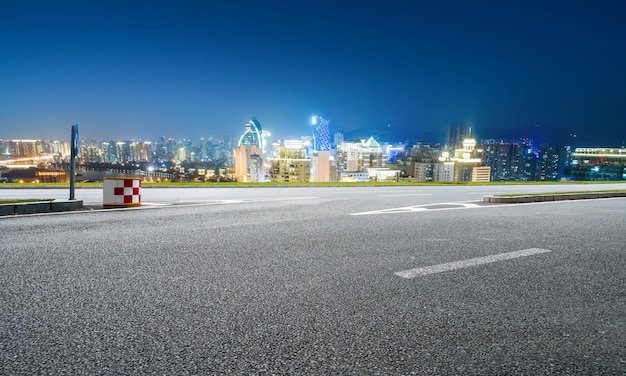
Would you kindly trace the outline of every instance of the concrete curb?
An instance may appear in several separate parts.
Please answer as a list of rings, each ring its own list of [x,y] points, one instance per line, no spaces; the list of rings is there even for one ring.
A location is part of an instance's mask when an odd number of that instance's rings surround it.
[[[0,216],[7,215],[42,213],[72,211],[80,209],[83,207],[83,200],[54,200],[52,201],[39,201],[22,203],[4,204],[0,204]]]
[[[571,200],[592,199],[605,198],[626,197],[626,191],[622,192],[592,192],[570,193],[563,193],[531,195],[509,196],[500,196],[496,195],[486,196],[483,197],[483,202],[492,203],[524,203],[539,202],[556,201]]]

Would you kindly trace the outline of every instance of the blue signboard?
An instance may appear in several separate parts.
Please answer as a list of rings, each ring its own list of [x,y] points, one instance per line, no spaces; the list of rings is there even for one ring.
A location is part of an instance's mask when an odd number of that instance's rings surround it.
[[[78,137],[79,139],[78,132],[78,124],[72,126],[73,133],[72,134],[72,147],[73,155],[76,156],[78,155]]]

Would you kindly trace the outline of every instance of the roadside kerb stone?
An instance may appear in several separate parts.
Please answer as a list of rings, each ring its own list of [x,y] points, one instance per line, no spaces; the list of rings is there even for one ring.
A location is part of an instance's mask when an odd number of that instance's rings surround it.
[[[0,204],[0,216],[5,215],[12,215],[15,213],[14,204]]]
[[[72,211],[77,210],[83,207],[83,200],[55,200],[50,203],[50,210],[53,212]]]
[[[482,201],[490,203],[526,203],[537,202],[556,201],[571,200],[590,199],[607,198],[626,197],[626,192],[583,192],[579,193],[567,193],[555,194],[533,195],[507,196],[484,196]]]
[[[52,201],[41,201],[22,203],[0,204],[0,216],[20,214],[25,214],[44,213],[55,212],[74,211],[83,208],[83,200],[54,200]]]
[[[554,199],[555,201],[572,200],[579,199],[581,196],[581,194],[576,194],[569,193],[565,194],[556,194],[554,195]]]
[[[18,203],[14,204],[15,208],[14,214],[19,214],[43,213],[50,212],[50,201],[40,202]]]
[[[626,192],[599,192],[598,194],[598,198],[609,198],[622,197],[626,197]]]

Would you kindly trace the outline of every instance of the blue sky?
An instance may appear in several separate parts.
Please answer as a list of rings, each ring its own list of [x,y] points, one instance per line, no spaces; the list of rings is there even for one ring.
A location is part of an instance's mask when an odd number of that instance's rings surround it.
[[[314,113],[326,117],[334,130],[339,127],[359,138],[382,130],[411,139],[422,138],[432,143],[441,142],[450,123],[471,122],[478,137],[529,137],[547,141],[567,142],[570,134],[577,134],[577,143],[587,145],[626,143],[626,29],[621,2],[539,1],[301,1],[32,1],[24,0],[0,4],[0,138],[65,138],[71,124],[79,123],[82,139],[154,139],[159,136],[193,138],[240,134],[249,118],[254,116],[276,137],[295,137],[310,133],[309,119]]]

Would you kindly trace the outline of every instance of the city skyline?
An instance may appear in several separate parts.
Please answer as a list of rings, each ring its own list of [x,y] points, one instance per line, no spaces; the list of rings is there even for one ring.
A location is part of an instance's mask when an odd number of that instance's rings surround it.
[[[347,137],[343,130],[330,128],[331,138],[336,137],[340,134],[340,142],[363,142],[371,137],[380,142],[391,145],[403,145],[408,146],[425,143],[433,146],[455,148],[455,143],[467,136],[452,141],[450,137],[459,137],[451,135],[452,130],[458,128],[469,129],[468,137],[479,143],[490,144],[495,142],[506,143],[525,143],[529,142],[537,146],[544,145],[556,145],[587,148],[592,147],[625,148],[625,142],[618,142],[596,145],[589,143],[573,134],[565,135],[561,138],[554,138],[546,139],[545,134],[531,128],[525,130],[521,133],[511,135],[511,133],[506,131],[499,135],[492,133],[490,137],[483,137],[484,132],[468,124],[459,123],[450,125],[436,138],[427,139],[419,137],[412,138],[390,134],[383,131],[375,134],[366,132],[357,134],[351,131]],[[157,143],[170,140],[180,143],[187,142],[200,142],[204,141],[221,142],[226,141],[235,143],[249,133],[250,124],[255,124],[260,128],[260,122],[256,117],[252,117],[249,121],[238,129],[230,129],[228,134],[207,134],[196,137],[165,135],[143,135],[138,137],[100,138],[90,138],[84,136],[83,127],[77,127],[80,129],[78,142],[81,144],[97,142],[116,143],[142,142]],[[316,125],[312,123],[309,133],[285,137],[276,137],[271,130],[263,126],[263,138],[270,143],[280,143],[291,140],[308,140],[313,144],[316,137]],[[74,124],[67,127],[67,134],[58,138],[49,138],[32,135],[23,138],[11,137],[4,137],[9,134],[0,134],[0,142],[5,141],[39,141],[70,142],[69,129],[73,129]],[[328,125],[329,121],[319,116],[313,116],[322,120]],[[333,147],[338,146],[333,141]],[[261,137],[261,133],[256,137]]]
[[[2,4],[3,21],[0,25],[0,44],[4,56],[0,64],[0,75],[5,80],[0,90],[0,137],[23,138],[65,138],[70,124],[80,123],[81,139],[153,139],[161,135],[178,138],[222,137],[256,116],[275,138],[293,138],[312,133],[309,120],[315,114],[330,120],[331,131],[342,127],[348,136],[387,132],[391,139],[423,139],[434,143],[444,141],[448,125],[465,122],[479,130],[478,138],[508,138],[529,137],[548,142],[563,142],[576,134],[580,144],[591,146],[621,146],[626,140],[626,111],[621,101],[626,95],[626,77],[621,70],[626,62],[625,32],[620,9],[578,2],[516,3],[444,1],[436,4],[393,1],[384,4],[366,3],[354,8],[347,4],[319,1],[309,3],[236,1],[228,2],[127,3],[33,2]]]

